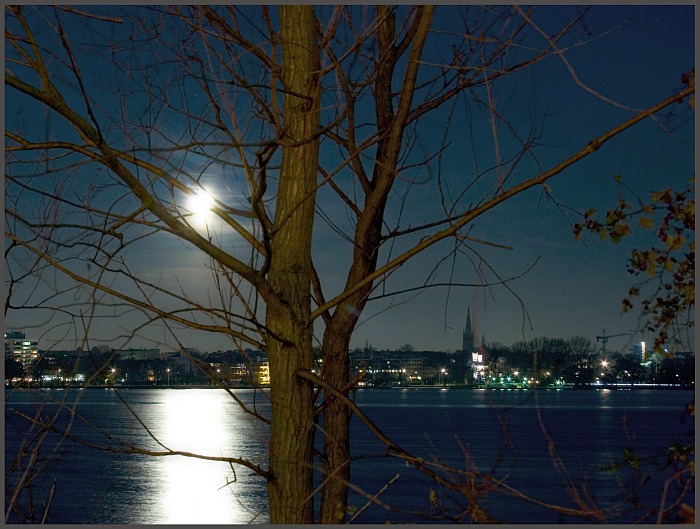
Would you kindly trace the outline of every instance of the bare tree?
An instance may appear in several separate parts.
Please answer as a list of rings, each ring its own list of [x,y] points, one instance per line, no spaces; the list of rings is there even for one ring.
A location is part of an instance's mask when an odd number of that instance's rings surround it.
[[[179,328],[227,335],[236,345],[249,344],[267,351],[270,363],[271,433],[268,470],[256,469],[267,478],[272,523],[309,523],[313,521],[313,448],[316,431],[323,435],[320,523],[337,523],[345,516],[350,478],[350,401],[349,342],[372,293],[403,265],[449,238],[455,241],[445,258],[495,243],[472,238],[467,229],[475,219],[521,193],[538,186],[599,149],[605,142],[694,91],[691,86],[618,124],[552,167],[524,177],[515,173],[521,159],[535,160],[536,130],[521,135],[501,113],[494,95],[500,81],[551,55],[562,55],[557,43],[581,20],[582,13],[561,26],[541,49],[520,46],[520,39],[534,27],[530,11],[495,8],[460,12],[464,27],[457,31],[435,27],[434,6],[378,6],[370,11],[360,6],[316,9],[310,6],[240,7],[187,6],[136,10],[8,7],[6,85],[18,114],[5,129],[8,172],[6,255],[11,271],[5,311],[32,307],[20,285],[26,280],[48,283],[51,292],[37,305],[67,315],[86,339],[98,319],[133,310],[141,321],[123,334],[124,339],[159,324],[176,340]],[[440,168],[448,143],[445,135],[435,151],[422,154],[417,146],[431,115],[440,117],[449,132],[462,96],[468,96],[487,119],[496,157],[493,167],[464,175],[457,189],[450,188]],[[212,279],[203,296],[195,287],[144,273],[135,261],[140,247],[162,238],[183,242],[208,260]],[[348,245],[348,258],[337,267],[345,283],[334,293],[315,264],[314,228],[322,221]],[[440,202],[419,225],[408,225],[401,212],[420,174],[436,171]],[[322,337],[323,372],[314,375],[314,330]],[[228,195],[207,194],[207,178],[211,173]],[[388,447],[420,467],[420,462],[387,440]],[[505,128],[516,147],[505,149],[500,131]],[[206,199],[202,222],[194,199]],[[43,115],[44,130],[30,126]],[[325,395],[317,408],[314,388]],[[488,192],[469,194],[486,183]]]

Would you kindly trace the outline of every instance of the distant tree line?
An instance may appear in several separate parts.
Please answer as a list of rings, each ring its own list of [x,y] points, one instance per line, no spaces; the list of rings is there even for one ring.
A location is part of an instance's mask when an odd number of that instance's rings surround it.
[[[536,378],[561,378],[573,384],[589,384],[598,381],[608,383],[654,383],[690,385],[694,384],[694,354],[679,352],[674,355],[662,356],[652,351],[630,350],[622,351],[608,351],[604,354],[587,338],[576,336],[568,340],[557,338],[538,337],[528,341],[519,341],[508,347],[496,343],[486,348],[491,363],[502,357],[508,367],[523,370]]]
[[[603,354],[590,339],[576,335],[570,339],[539,337],[526,341],[517,341],[510,347],[495,341],[476,351],[483,356],[483,369],[473,362],[471,353],[460,351],[453,353],[434,351],[417,351],[408,343],[395,350],[375,350],[370,347],[351,351],[352,362],[356,375],[366,371],[365,380],[376,385],[405,383],[406,378],[404,370],[415,359],[421,359],[422,383],[432,384],[444,381],[451,385],[518,375],[520,381],[526,377],[545,385],[560,380],[572,385],[624,383],[678,384],[682,386],[693,386],[695,378],[694,354],[680,352],[664,356],[652,351],[642,352],[641,348],[622,351],[607,351]],[[480,369],[478,376],[474,378],[475,369]]]

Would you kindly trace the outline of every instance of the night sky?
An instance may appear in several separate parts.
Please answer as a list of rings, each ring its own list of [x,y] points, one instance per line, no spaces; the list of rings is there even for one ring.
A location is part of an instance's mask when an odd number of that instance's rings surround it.
[[[459,350],[468,305],[478,341],[507,344],[540,336],[558,338],[584,336],[593,340],[605,330],[608,335],[638,329],[638,310],[622,316],[619,305],[634,280],[625,270],[631,249],[653,245],[651,234],[637,230],[617,245],[587,234],[577,242],[571,228],[591,206],[602,212],[614,206],[620,193],[633,200],[631,192],[615,180],[616,175],[639,196],[646,199],[652,190],[669,187],[683,188],[694,173],[694,117],[685,103],[658,115],[666,130],[650,119],[612,140],[599,151],[550,180],[551,197],[539,186],[488,212],[469,227],[469,236],[512,248],[473,244],[450,256],[456,242],[447,239],[402,267],[375,291],[350,344],[355,348],[370,343],[377,349],[396,348],[409,342],[416,350]],[[567,48],[566,55],[582,84],[624,107],[643,110],[683,87],[680,75],[694,67],[694,6],[594,6],[585,18],[590,35],[576,34],[561,44],[565,47],[586,39],[586,45]],[[633,111],[606,102],[579,87],[561,59],[553,56],[498,85],[498,107],[524,138],[534,129],[538,138],[537,161],[525,160],[506,185],[529,178],[565,159],[611,127],[633,115]],[[131,268],[169,285],[178,285],[202,295],[212,288],[204,257],[180,241],[158,234],[131,248]],[[466,110],[460,112],[447,138],[451,143],[442,160],[440,180],[456,193],[475,171],[494,165],[493,137],[483,114],[471,105],[474,135],[468,133]],[[319,217],[314,233],[314,261],[330,298],[341,290],[351,248]],[[40,338],[40,348],[73,348],[73,332],[66,333],[67,316],[56,313],[49,322],[47,311],[9,311],[4,327],[24,330],[30,336]],[[412,175],[412,190],[401,213],[402,227],[440,218],[437,167],[433,164],[430,171]],[[96,320],[91,333],[91,346],[127,331],[138,315]],[[443,115],[430,116],[417,139],[417,153],[435,152],[444,131]],[[179,334],[184,345],[205,351],[234,348],[227,338],[182,330]],[[578,12],[580,7],[541,7],[534,20],[547,32]],[[176,347],[160,326],[143,329],[129,347]],[[216,196],[234,207],[241,198],[224,186],[215,170],[203,174],[202,183]],[[480,184],[460,202],[461,207],[495,191],[493,178]],[[6,89],[6,126],[28,117],[17,114],[12,89]],[[399,197],[391,199],[386,225],[393,227],[399,218]],[[387,294],[427,283],[456,283],[393,296]],[[438,10],[436,26],[459,26],[447,11]],[[319,206],[333,209],[330,191],[323,190],[318,194]],[[545,42],[533,33],[526,45],[543,46]],[[625,338],[610,341],[608,349],[629,345]],[[494,271],[509,285],[478,286],[498,280]],[[508,155],[507,133],[503,132],[502,154]],[[43,298],[26,290],[19,293],[35,301]],[[202,95],[187,93],[194,106]],[[390,254],[397,255],[404,245],[399,241]],[[322,163],[335,155],[322,150]],[[635,333],[634,341],[654,338]],[[390,256],[388,246],[379,262]],[[342,229],[344,214],[337,221]]]

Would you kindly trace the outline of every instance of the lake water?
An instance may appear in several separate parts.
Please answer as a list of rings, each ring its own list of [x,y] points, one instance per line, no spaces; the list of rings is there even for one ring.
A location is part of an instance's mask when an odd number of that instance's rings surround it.
[[[620,496],[619,482],[634,477],[629,465],[615,473],[609,470],[611,462],[622,460],[626,448],[642,458],[640,471],[653,477],[636,495],[642,505],[660,505],[663,476],[655,476],[657,466],[666,460],[666,447],[684,435],[694,440],[694,422],[683,409],[695,397],[692,391],[652,390],[548,390],[535,392],[526,390],[408,389],[358,389],[355,401],[379,427],[406,450],[431,462],[462,470],[477,468],[506,479],[508,484],[539,500],[574,506],[564,485],[567,475],[578,487],[585,482],[600,505],[613,505]],[[55,435],[42,448],[40,460],[48,465],[40,475],[34,500],[38,506],[47,500],[52,483],[56,484],[47,523],[152,524],[251,524],[268,522],[265,481],[244,467],[180,456],[157,457],[101,451],[65,440],[57,444]],[[156,451],[173,450],[216,456],[241,457],[266,467],[267,427],[242,409],[224,391],[211,389],[92,389],[81,393],[71,433],[100,446],[134,445]],[[361,511],[357,523],[432,521],[429,516],[458,512],[466,502],[459,494],[451,493],[394,457],[383,457],[384,448],[354,416],[352,483],[372,496],[392,480],[380,499],[393,509],[373,506]],[[37,407],[37,396],[25,391],[6,393],[6,470],[10,466],[27,431],[27,423],[12,410],[47,416],[61,409],[57,404]],[[502,494],[491,494],[480,504],[498,519],[506,522],[549,523],[577,521]],[[263,391],[235,390],[236,397],[265,416],[270,410]],[[42,398],[75,402],[77,391],[38,391]],[[640,518],[641,508],[628,513],[621,509],[609,522],[627,522]],[[349,505],[362,510],[367,499],[353,491]],[[559,469],[553,464],[547,438],[552,441],[563,464]],[[57,425],[66,426],[71,415],[64,409],[58,414]],[[694,505],[693,494],[685,501]],[[8,521],[21,522],[14,515]]]

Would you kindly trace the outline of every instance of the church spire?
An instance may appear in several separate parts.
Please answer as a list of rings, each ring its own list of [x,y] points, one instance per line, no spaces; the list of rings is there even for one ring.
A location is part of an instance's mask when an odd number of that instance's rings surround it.
[[[463,353],[469,353],[473,352],[475,345],[474,335],[472,327],[470,312],[470,307],[468,306],[467,310],[467,314],[465,328],[463,334],[463,342],[462,349]]]

